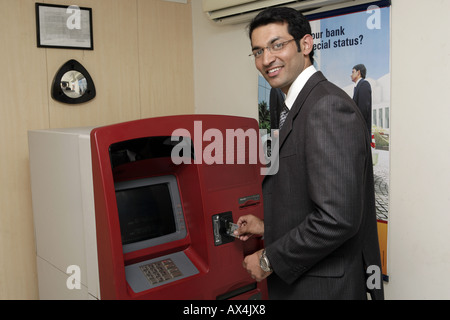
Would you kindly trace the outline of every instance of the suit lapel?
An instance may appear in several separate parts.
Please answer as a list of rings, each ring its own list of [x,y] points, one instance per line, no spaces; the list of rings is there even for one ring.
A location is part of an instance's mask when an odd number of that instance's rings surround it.
[[[279,139],[279,149],[280,151],[286,139],[289,135],[292,130],[293,125],[293,121],[296,117],[301,109],[304,103],[311,92],[317,84],[323,81],[327,80],[322,73],[322,72],[318,71],[313,74],[299,94],[292,107],[287,117],[283,126],[282,130],[280,130]],[[272,175],[266,175],[263,179],[263,183],[268,178]],[[280,161],[278,159],[274,161]],[[278,153],[279,156],[279,150]]]
[[[287,117],[283,126],[282,130],[280,130],[280,135],[279,148],[281,149],[286,139],[289,135],[292,129],[293,124],[293,120],[295,119],[302,107],[307,98],[315,86],[322,81],[327,81],[323,74],[319,71],[318,71],[312,75],[303,88],[300,92],[291,109]]]

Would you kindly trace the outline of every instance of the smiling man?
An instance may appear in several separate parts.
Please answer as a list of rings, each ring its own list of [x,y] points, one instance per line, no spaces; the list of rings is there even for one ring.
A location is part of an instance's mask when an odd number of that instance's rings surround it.
[[[240,226],[235,232],[243,242],[253,235],[264,236],[265,249],[245,257],[243,265],[257,282],[267,278],[270,299],[367,299],[367,291],[375,299],[383,299],[383,290],[375,211],[372,161],[369,138],[366,133],[365,122],[357,106],[347,94],[327,80],[313,65],[313,41],[309,23],[302,14],[290,8],[269,8],[259,14],[249,25],[249,34],[256,67],[274,89],[283,91],[285,101],[271,107],[279,119],[279,169],[276,175],[266,176],[263,182],[264,221],[250,215],[241,217],[236,223]],[[368,286],[368,277],[377,281]]]
[[[288,22],[272,23],[264,27],[256,28],[252,34],[252,54],[255,58],[255,64],[257,68],[273,88],[279,88],[287,95],[291,86],[298,77],[304,70],[312,65],[312,58],[306,52],[312,52],[313,40],[311,35],[307,34],[299,39],[295,39],[288,31]],[[309,75],[316,70],[312,67]]]

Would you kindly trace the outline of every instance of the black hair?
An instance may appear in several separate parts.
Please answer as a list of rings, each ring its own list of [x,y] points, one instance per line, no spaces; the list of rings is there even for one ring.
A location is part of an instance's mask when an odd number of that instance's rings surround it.
[[[273,23],[288,23],[288,30],[289,34],[293,36],[297,45],[298,52],[301,52],[300,41],[305,35],[310,34],[311,36],[311,27],[309,21],[298,11],[292,8],[284,7],[271,7],[264,10],[257,15],[251,22],[248,27],[248,33],[250,40],[254,30],[259,27],[267,25]],[[314,49],[312,49],[309,55],[312,64],[314,61]]]
[[[367,70],[364,64],[358,64],[352,68],[356,70],[356,71],[360,71],[361,76],[364,80],[366,78]]]

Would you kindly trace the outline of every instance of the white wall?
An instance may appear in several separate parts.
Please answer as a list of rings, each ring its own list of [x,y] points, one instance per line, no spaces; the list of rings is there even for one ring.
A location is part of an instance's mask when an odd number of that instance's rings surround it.
[[[450,135],[448,131],[450,120],[449,94],[450,90],[450,39],[448,35],[450,24],[448,17],[450,10],[450,1],[440,0],[425,1],[415,0],[393,0],[392,11],[392,49],[391,146],[390,215],[388,241],[388,267],[391,281],[386,289],[388,298],[399,299],[450,299]]]
[[[246,31],[246,25],[228,26],[217,26],[207,18],[202,9],[202,0],[192,0],[193,19],[194,51],[195,106],[195,113],[200,114],[220,114],[250,117],[257,119],[258,115],[258,100],[257,96],[258,86],[257,72],[252,61],[248,56],[251,52],[251,47]]]
[[[450,9],[450,0],[423,1],[419,0],[392,0],[392,50],[391,147],[390,210],[388,252],[388,268],[390,283],[385,287],[387,299],[450,299],[450,136],[448,128],[450,121],[450,106],[447,99],[450,89],[450,39],[446,33],[450,28],[448,16]],[[194,53],[196,113],[219,113],[257,117],[257,74],[251,61],[247,59],[250,47],[245,31],[245,25],[222,27],[215,26],[206,19],[201,8],[201,1],[193,0]]]

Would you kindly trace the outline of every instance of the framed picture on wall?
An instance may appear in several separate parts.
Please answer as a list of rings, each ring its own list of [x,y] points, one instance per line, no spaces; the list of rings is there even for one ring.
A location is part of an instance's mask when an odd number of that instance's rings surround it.
[[[92,9],[79,7],[75,5],[68,6],[39,3],[35,4],[36,9],[37,43],[37,47],[53,48],[74,49],[93,50],[92,14]]]

